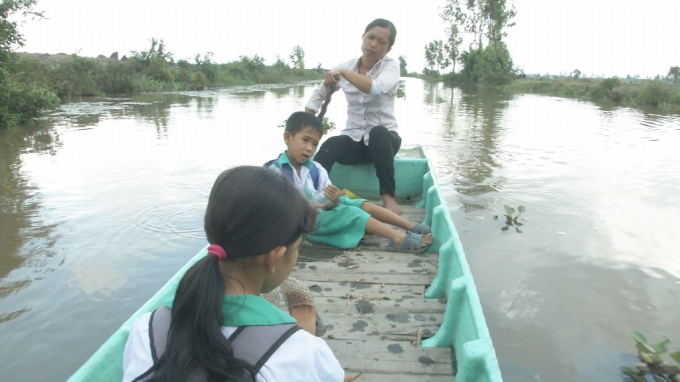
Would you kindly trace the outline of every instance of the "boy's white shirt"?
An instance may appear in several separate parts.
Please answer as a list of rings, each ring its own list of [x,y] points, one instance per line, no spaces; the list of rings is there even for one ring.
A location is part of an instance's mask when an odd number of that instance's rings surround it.
[[[314,189],[314,183],[312,178],[310,169],[303,165],[300,170],[300,174],[298,177],[297,171],[293,171],[294,184],[299,191],[307,198],[305,191],[305,188],[312,190],[314,200],[321,196],[325,187],[332,184],[329,178],[328,172],[318,162],[312,161],[312,165],[317,167],[319,175],[318,184],[319,185],[318,189]]]
[[[279,347],[262,367],[256,377],[256,382],[327,382],[343,382],[345,373],[334,354],[323,339],[314,336],[303,330],[298,330]],[[150,350],[149,332],[148,332],[150,313],[146,313],[138,318],[133,324],[125,348],[123,364],[124,373],[123,382],[130,382],[153,366],[153,361]],[[222,332],[227,339],[238,328],[234,327],[221,327]]]

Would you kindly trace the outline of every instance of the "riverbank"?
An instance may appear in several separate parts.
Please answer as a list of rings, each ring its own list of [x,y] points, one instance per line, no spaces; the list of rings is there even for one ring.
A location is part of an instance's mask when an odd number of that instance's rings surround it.
[[[499,89],[513,92],[524,93],[533,93],[591,100],[595,102],[614,103],[624,106],[639,107],[656,107],[665,112],[680,113],[680,84],[659,80],[630,80],[614,78],[602,79],[591,79],[587,78],[577,79],[529,78],[519,78]]]
[[[223,64],[213,62],[210,55],[196,56],[193,63],[186,60],[170,61],[162,57],[123,57],[119,60],[117,52],[108,57],[102,55],[94,58],[63,54],[16,53],[4,72],[8,78],[3,78],[3,86],[7,85],[7,95],[2,110],[2,127],[16,127],[29,124],[45,111],[59,107],[59,101],[68,101],[82,97],[169,91],[198,90],[231,86],[296,82],[321,79],[325,69],[318,67],[314,69],[303,69],[291,67],[280,59],[272,65],[265,65],[264,59],[258,56],[249,57],[243,56],[239,60]]]
[[[64,101],[74,97],[161,91],[200,90],[212,87],[274,83],[289,83],[307,80],[320,79],[324,69],[302,69],[292,68],[280,60],[273,65],[265,65],[262,57],[243,57],[239,60],[224,64],[218,64],[211,61],[210,57],[197,57],[193,63],[183,60],[169,62],[159,59],[144,60],[124,57],[119,60],[116,52],[109,57],[101,55],[97,58],[83,57],[75,55],[58,54],[54,55],[44,54],[18,53],[17,69],[13,74],[13,78],[26,82],[41,83],[45,85]]]
[[[592,101],[592,102],[631,107],[647,110],[656,108],[665,113],[680,114],[680,84],[662,80],[619,79],[615,77],[609,78],[582,78],[548,77],[517,77],[506,85],[490,88],[500,91],[514,93],[533,93]],[[431,71],[426,74],[411,74],[410,76],[422,79],[431,82],[441,82],[452,87],[470,87],[475,85],[460,83],[457,76],[449,74],[441,75],[435,71]]]

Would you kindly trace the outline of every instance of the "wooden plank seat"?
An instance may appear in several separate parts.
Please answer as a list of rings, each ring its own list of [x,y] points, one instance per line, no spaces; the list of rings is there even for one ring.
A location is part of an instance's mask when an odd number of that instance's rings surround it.
[[[299,254],[298,262],[291,276],[299,279],[309,286],[315,298],[315,304],[326,328],[324,338],[349,374],[355,375],[362,371],[361,382],[382,381],[398,382],[405,381],[453,381],[452,357],[450,348],[421,348],[419,342],[434,335],[442,323],[447,301],[424,299],[424,293],[438,271],[438,253],[414,254],[388,251],[388,240],[375,236],[370,236],[362,241],[358,247],[350,250],[343,250],[307,241],[303,242]],[[424,211],[404,203],[401,207],[406,219],[419,222],[424,220]]]

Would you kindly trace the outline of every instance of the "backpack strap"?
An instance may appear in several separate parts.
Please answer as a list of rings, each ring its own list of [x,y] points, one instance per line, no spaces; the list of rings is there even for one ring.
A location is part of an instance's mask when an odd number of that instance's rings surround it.
[[[263,166],[263,167],[270,168],[279,168],[277,164],[277,159],[276,159],[266,162]]]
[[[163,305],[159,307],[159,308],[152,312],[149,322],[149,334],[151,353],[154,364],[158,362],[158,360],[165,350],[167,342],[167,337],[171,321],[171,310],[167,306]]]
[[[238,327],[234,333],[228,338],[234,350],[234,357],[242,360],[252,367],[251,371],[253,375],[257,374],[261,368],[281,345],[291,336],[301,328],[296,323],[265,326],[258,326]],[[171,321],[171,309],[164,305],[152,312],[149,322],[149,334],[151,353],[154,365],[166,350],[167,336]]]
[[[312,178],[315,191],[320,191],[318,190],[319,186],[319,171],[317,165],[313,162],[312,161],[312,166],[310,170],[310,174]]]
[[[292,169],[291,165],[285,166],[280,166],[277,159],[271,160],[265,163],[263,167],[274,169],[278,169],[283,176],[292,181],[294,181]],[[313,163],[310,169],[310,174],[313,182],[314,190],[318,192],[319,184],[319,171],[317,165]]]
[[[264,164],[264,167],[277,170],[286,178],[291,181],[294,182],[293,172],[292,171],[292,167],[290,166],[280,166],[280,165],[277,160],[273,160]]]
[[[238,335],[230,337],[230,341],[234,350],[234,356],[252,366],[252,372],[255,376],[262,367],[283,343],[296,332],[301,329],[298,325],[293,323],[267,326],[257,326],[239,327],[244,329]]]

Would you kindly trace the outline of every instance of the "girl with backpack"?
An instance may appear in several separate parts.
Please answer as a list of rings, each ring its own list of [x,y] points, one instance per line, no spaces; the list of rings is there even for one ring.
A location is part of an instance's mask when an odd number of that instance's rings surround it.
[[[210,194],[205,216],[204,226],[209,244],[208,255],[194,264],[181,279],[173,301],[151,313],[141,315],[133,325],[124,352],[124,381],[268,381],[319,381],[341,382],[349,379],[326,343],[321,339],[299,328],[295,319],[259,296],[273,290],[289,276],[296,262],[302,234],[309,232],[314,228],[317,213],[288,180],[275,172],[261,167],[242,166],[225,171],[217,178]]]

